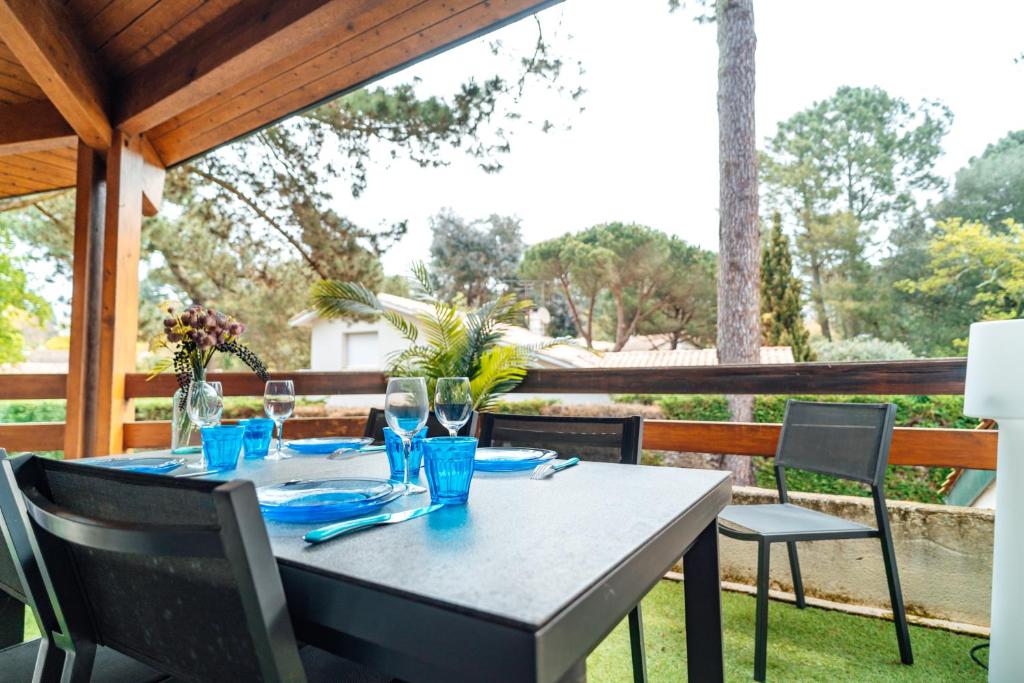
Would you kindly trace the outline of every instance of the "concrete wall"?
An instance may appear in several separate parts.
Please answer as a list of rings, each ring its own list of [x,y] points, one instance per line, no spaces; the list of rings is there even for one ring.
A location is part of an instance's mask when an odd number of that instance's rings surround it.
[[[989,623],[994,513],[990,510],[890,501],[888,505],[903,592],[908,612],[921,616],[987,627]],[[887,587],[878,541],[874,539],[798,543],[805,592],[809,595],[843,603],[890,608]],[[873,526],[875,522],[870,498],[798,493],[791,493],[791,502]],[[754,585],[756,576],[756,544],[721,537],[720,551],[722,580]],[[773,544],[770,573],[772,588],[793,591],[785,544]],[[776,492],[758,488],[734,487],[734,505],[777,502]]]

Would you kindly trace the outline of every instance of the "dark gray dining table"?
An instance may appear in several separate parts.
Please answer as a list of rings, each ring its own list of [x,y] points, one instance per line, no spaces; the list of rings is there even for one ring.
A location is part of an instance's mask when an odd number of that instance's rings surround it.
[[[732,496],[729,474],[715,471],[584,462],[547,480],[530,480],[529,473],[475,473],[468,504],[447,507],[415,520],[354,533],[314,547],[301,539],[315,525],[267,523],[298,638],[412,683],[440,681],[499,681],[548,683],[586,680],[586,657],[673,566],[683,556],[687,661],[690,681],[723,680],[717,517]],[[322,456],[297,455],[284,461],[241,460],[238,469],[208,478],[245,478],[261,485],[296,479],[344,476],[388,477],[386,455],[376,451],[333,462]],[[407,496],[385,509],[392,511],[429,504],[429,494]],[[683,648],[682,642],[659,645]],[[653,658],[662,648],[650,647]]]

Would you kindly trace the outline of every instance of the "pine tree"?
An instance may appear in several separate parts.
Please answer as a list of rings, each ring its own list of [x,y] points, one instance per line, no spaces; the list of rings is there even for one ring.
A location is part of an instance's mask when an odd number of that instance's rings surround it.
[[[761,281],[761,311],[763,344],[770,346],[790,346],[797,362],[813,361],[815,357],[809,343],[809,336],[801,317],[801,281],[792,273],[792,260],[788,240],[783,232],[780,212],[774,212],[772,219],[772,230],[762,252]]]

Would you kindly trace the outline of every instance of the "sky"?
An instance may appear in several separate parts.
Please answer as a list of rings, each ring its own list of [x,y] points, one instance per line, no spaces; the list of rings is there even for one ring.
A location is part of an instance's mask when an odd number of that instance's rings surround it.
[[[410,232],[382,257],[387,273],[405,273],[410,261],[429,258],[429,218],[445,206],[468,219],[495,213],[520,216],[527,244],[613,219],[643,223],[717,251],[717,50],[714,26],[694,23],[695,7],[669,14],[666,0],[569,0],[540,14],[545,31],[562,57],[583,62],[584,112],[577,111],[562,97],[536,90],[528,91],[518,106],[528,120],[549,117],[572,128],[542,133],[534,125],[515,126],[502,172],[488,175],[462,152],[450,152],[451,166],[428,170],[404,160],[371,163],[368,190],[358,199],[351,198],[344,181],[332,188],[338,210],[365,227],[407,220]],[[759,144],[773,133],[778,122],[830,95],[841,85],[878,86],[906,100],[938,99],[951,108],[955,117],[936,171],[945,178],[1010,130],[1024,128],[1024,65],[1013,62],[1024,50],[1024,2],[1004,0],[858,0],[756,0],[756,125]],[[449,95],[469,74],[485,75],[499,63],[489,53],[488,42],[499,37],[507,47],[527,49],[536,38],[536,25],[528,19],[413,66],[380,82],[387,86],[419,78],[418,90],[425,94]]]

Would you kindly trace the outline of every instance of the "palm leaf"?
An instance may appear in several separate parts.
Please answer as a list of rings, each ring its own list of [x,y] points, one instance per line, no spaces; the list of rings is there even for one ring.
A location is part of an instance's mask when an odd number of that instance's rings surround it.
[[[416,261],[411,264],[411,269],[413,276],[413,294],[418,299],[430,303],[434,303],[437,299],[436,293],[427,268],[424,262],[420,261]]]
[[[501,394],[507,393],[520,384],[527,374],[526,366],[529,362],[531,354],[523,347],[518,346],[492,347],[480,357],[479,370],[471,379],[471,390],[474,397],[474,409],[479,410],[486,410],[494,406]]]
[[[317,314],[326,319],[332,319],[356,316],[381,316],[405,338],[414,344],[418,338],[418,330],[415,325],[393,311],[386,310],[374,293],[359,283],[330,280],[321,280],[313,285],[311,292],[311,303]]]

